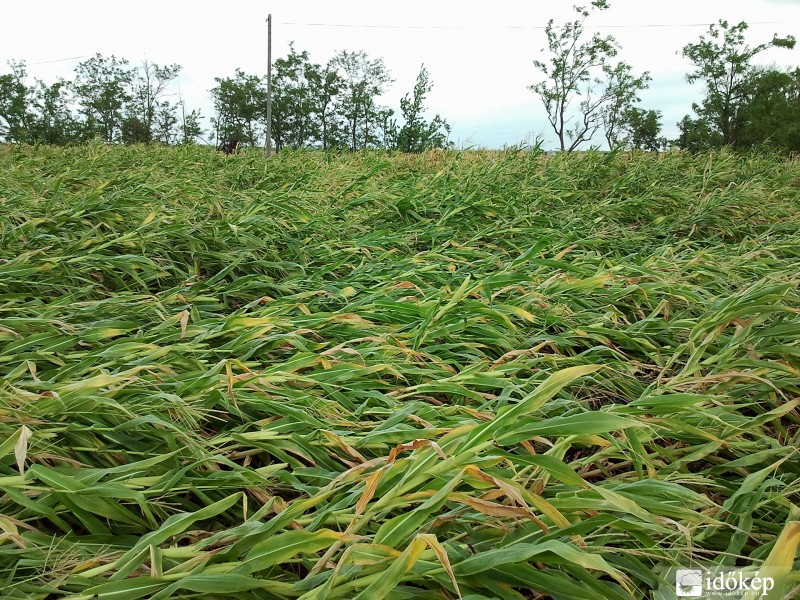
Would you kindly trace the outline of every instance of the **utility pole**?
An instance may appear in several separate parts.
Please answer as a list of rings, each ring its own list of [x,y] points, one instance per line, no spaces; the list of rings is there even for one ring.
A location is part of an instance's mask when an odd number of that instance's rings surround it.
[[[271,34],[272,26],[271,13],[267,18],[268,47],[267,52],[268,63],[267,74],[267,105],[266,144],[265,151],[266,157],[270,157],[272,152],[272,144],[271,140],[272,126],[271,120],[272,112],[272,71],[271,48]]]

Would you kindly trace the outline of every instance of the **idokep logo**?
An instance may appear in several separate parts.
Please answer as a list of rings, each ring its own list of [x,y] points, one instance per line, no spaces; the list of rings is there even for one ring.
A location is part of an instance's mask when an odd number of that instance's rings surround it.
[[[682,569],[675,572],[675,589],[677,597],[701,597],[703,593],[703,571],[694,569]]]
[[[688,597],[714,599],[722,598],[749,599],[761,598],[775,587],[775,582],[774,578],[749,570],[726,570],[722,568],[696,569],[678,569],[674,571],[675,595],[678,598]]]

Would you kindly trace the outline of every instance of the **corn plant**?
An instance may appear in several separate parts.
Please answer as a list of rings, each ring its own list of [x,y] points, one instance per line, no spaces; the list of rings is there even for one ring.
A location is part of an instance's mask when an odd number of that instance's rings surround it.
[[[98,144],[72,148],[0,147],[0,582],[9,598],[135,599],[140,598],[640,599],[663,584],[658,568],[699,563],[777,568],[787,597],[792,587],[800,516],[800,162],[759,155],[585,153],[545,157],[536,152],[430,152],[419,155],[282,153],[266,161],[258,152],[224,157],[204,148],[110,147]]]

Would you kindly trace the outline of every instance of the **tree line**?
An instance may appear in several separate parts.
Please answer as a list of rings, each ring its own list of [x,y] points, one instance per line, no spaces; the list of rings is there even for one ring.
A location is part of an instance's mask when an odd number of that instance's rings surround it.
[[[546,46],[534,64],[541,77],[529,89],[540,99],[561,151],[571,151],[596,141],[601,133],[608,147],[658,151],[670,147],[699,151],[725,146],[744,148],[765,144],[787,151],[800,151],[800,68],[756,67],[752,59],[769,48],[794,48],[795,37],[776,37],[752,47],[745,42],[746,23],[731,24],[722,19],[697,40],[683,47],[682,55],[694,65],[686,81],[704,85],[704,96],[678,124],[679,138],[670,141],[661,134],[662,111],[641,106],[640,94],[653,80],[648,72],[637,74],[629,63],[616,59],[621,46],[613,36],[587,32],[586,22],[593,12],[608,9],[608,0],[594,0],[589,7],[575,6],[574,18],[558,25],[551,19],[545,28]],[[66,144],[99,138],[109,143],[182,144],[208,140],[258,147],[266,142],[267,84],[265,77],[237,69],[233,77],[217,77],[210,92],[214,110],[207,132],[199,110],[188,110],[173,88],[182,66],[175,64],[163,66],[146,61],[136,66],[123,59],[98,55],[76,65],[73,78],[49,84],[37,79],[30,85],[24,61],[10,61],[10,73],[0,75],[0,139],[7,142]],[[439,115],[428,117],[424,102],[433,85],[429,71],[422,64],[414,86],[400,101],[398,111],[379,102],[393,79],[382,58],[371,58],[364,52],[340,51],[324,65],[312,61],[307,51],[297,51],[292,43],[288,54],[273,62],[271,136],[275,149],[316,147],[326,149],[384,148],[410,152],[449,146],[450,124]]]
[[[609,8],[607,0],[596,0],[588,7],[576,6],[574,19],[558,26],[550,19],[545,29],[547,47],[542,49],[549,59],[533,61],[543,78],[529,88],[540,98],[562,151],[570,151],[591,140],[601,130],[609,148],[660,150],[669,147],[698,151],[728,146],[742,149],[765,144],[787,151],[800,151],[800,68],[781,69],[755,66],[752,59],[769,48],[794,48],[794,36],[778,37],[750,48],[745,41],[746,21],[734,25],[724,20],[710,26],[697,42],[685,45],[680,53],[694,65],[686,77],[688,83],[700,82],[705,86],[702,102],[692,104],[693,115],[686,115],[678,124],[680,135],[673,141],[661,136],[661,111],[641,106],[639,94],[652,82],[649,72],[636,75],[629,64],[615,59],[621,46],[613,36],[587,35],[585,24],[591,13]]]
[[[29,85],[25,62],[9,61],[11,72],[0,76],[0,136],[7,142],[38,144],[70,144],[99,138],[105,142],[174,144],[192,142],[202,134],[200,111],[194,110],[188,112],[182,99],[173,100],[169,85],[177,78],[181,68],[178,64],[162,66],[146,61],[139,66],[132,66],[127,60],[98,54],[77,65],[72,80],[60,79],[51,85],[38,79]]]
[[[393,79],[382,58],[371,59],[365,52],[340,51],[324,66],[311,61],[307,51],[298,52],[291,43],[288,55],[275,61],[273,65],[271,124],[274,147],[279,151],[283,148],[319,147],[323,149],[345,149],[382,148],[413,152],[448,146],[451,127],[440,115],[426,118],[424,102],[433,85],[427,68],[422,65],[412,90],[400,100],[399,115],[391,108],[380,104],[379,99]],[[215,113],[210,121],[217,139],[235,140],[244,145],[259,145],[265,138],[267,94],[264,78],[237,70],[233,78],[215,78],[216,85],[211,92]]]
[[[209,131],[204,130],[200,110],[187,110],[184,100],[170,91],[182,68],[176,64],[164,66],[149,62],[134,66],[126,59],[96,55],[76,66],[73,79],[48,84],[38,79],[29,85],[25,62],[10,61],[10,73],[0,76],[0,139],[6,142],[37,144],[70,144],[99,138],[107,143],[182,144],[203,141],[250,146],[265,144],[268,88],[265,77],[237,69],[233,77],[218,77],[210,93],[214,108]],[[341,149],[385,148],[411,152],[448,146],[451,127],[440,115],[427,118],[424,102],[433,85],[427,68],[422,64],[413,89],[400,100],[399,114],[378,101],[393,79],[382,58],[372,59],[364,52],[340,51],[324,66],[311,61],[307,51],[297,52],[292,44],[288,56],[276,59],[273,66],[271,125],[275,149],[314,147]]]

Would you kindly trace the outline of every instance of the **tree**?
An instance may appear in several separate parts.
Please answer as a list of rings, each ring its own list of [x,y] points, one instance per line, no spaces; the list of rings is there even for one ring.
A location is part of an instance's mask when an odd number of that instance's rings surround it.
[[[386,148],[387,141],[391,144],[394,138],[392,129],[387,129],[387,125],[391,124],[394,110],[385,106],[379,105],[375,102],[375,97],[371,97],[366,99],[364,106],[364,117],[358,126],[358,139],[363,140],[362,148]]]
[[[338,110],[337,100],[345,87],[345,82],[332,60],[322,69],[315,69],[308,73],[314,111],[317,115],[319,139],[323,149],[339,148],[347,146],[346,129],[342,116]]]
[[[187,114],[184,101],[181,98],[178,103],[181,108],[181,119],[179,127],[179,137],[178,142],[181,144],[188,144],[195,143],[196,139],[202,136],[204,132],[201,123],[202,116],[200,110],[194,109]]]
[[[76,66],[74,81],[59,79],[51,85],[36,78],[34,86],[26,84],[27,72],[24,62],[10,62],[11,72],[0,76],[0,140],[29,143],[64,144],[100,137],[107,142],[142,143],[152,142],[175,143],[179,137],[177,107],[166,99],[167,86],[177,75],[180,69],[178,65],[163,67],[145,61],[141,69],[131,68],[126,60],[98,54]],[[199,113],[193,111],[184,129],[187,133],[191,130],[193,136],[199,134]]]
[[[113,55],[107,58],[97,53],[95,56],[79,64],[76,68],[76,76],[70,87],[80,103],[80,112],[84,118],[84,126],[87,138],[98,135],[108,143],[120,139],[124,108],[131,99],[131,85],[133,74],[126,59],[118,59]]]
[[[177,143],[179,132],[177,128],[179,121],[176,111],[176,106],[167,101],[163,101],[157,104],[157,110],[154,119],[151,140],[169,145]]]
[[[272,118],[272,134],[277,152],[285,146],[301,148],[309,145],[321,137],[320,124],[315,114],[316,104],[312,86],[319,82],[321,66],[310,62],[307,51],[297,52],[291,42],[288,57],[277,59],[274,64]]]
[[[120,141],[124,144],[149,143],[152,139],[152,129],[148,127],[145,123],[134,117],[128,117],[122,121],[121,126]]]
[[[575,5],[576,19],[561,26],[555,26],[553,19],[549,20],[545,30],[548,48],[551,58],[549,63],[535,59],[534,64],[544,75],[544,80],[529,87],[539,96],[548,115],[548,119],[558,139],[561,150],[572,151],[582,143],[590,140],[602,124],[601,112],[604,106],[621,93],[617,88],[620,83],[611,77],[626,74],[626,67],[621,66],[611,67],[611,60],[617,55],[618,45],[613,36],[602,37],[596,32],[588,41],[584,41],[584,24],[590,13],[590,9]],[[609,7],[606,0],[594,0],[592,7],[603,10]],[[576,97],[581,98],[578,108],[572,106]],[[607,81],[600,78],[601,73]]]
[[[226,141],[234,141],[244,145],[257,146],[264,138],[267,97],[265,86],[261,78],[254,75],[249,75],[237,68],[235,78],[215,78],[217,86],[211,90],[216,115],[211,119],[215,129],[218,143]]]
[[[8,65],[11,69],[11,73],[0,76],[0,136],[7,142],[25,143],[30,141],[30,126],[32,118],[30,103],[30,92],[25,83],[27,76],[26,64],[22,61],[9,61]]]
[[[397,133],[396,148],[404,152],[419,152],[431,148],[441,148],[446,146],[451,126],[437,114],[430,122],[426,121],[423,116],[424,110],[423,101],[432,88],[429,73],[423,64],[420,69],[411,97],[407,93],[400,101],[400,108],[404,123]]]
[[[128,134],[124,140],[128,143],[150,143],[157,139],[164,141],[164,120],[177,122],[177,118],[174,114],[170,117],[166,116],[170,111],[174,113],[177,107],[164,100],[169,83],[176,79],[181,69],[180,65],[175,64],[164,66],[160,66],[145,60],[140,67],[131,71],[131,97],[129,102],[125,124]]]
[[[33,141],[46,144],[63,145],[80,140],[81,130],[80,124],[73,113],[72,106],[72,99],[69,94],[69,83],[62,79],[49,86],[42,81],[37,79],[37,86],[32,92],[32,98],[33,116],[30,123],[30,136]]]
[[[635,109],[635,105],[639,100],[639,92],[648,87],[651,78],[648,72],[643,73],[640,77],[633,76],[632,67],[626,63],[620,62],[613,68],[607,65],[603,66],[606,77],[607,101],[600,111],[600,115],[609,149],[625,144],[624,134],[629,132],[634,124],[630,122],[630,118],[636,118],[642,115]]]
[[[744,147],[766,144],[781,150],[800,152],[800,68],[784,71],[771,68],[755,69],[751,76],[747,95],[739,112],[740,125],[738,145]]]
[[[654,110],[646,110],[633,106],[626,110],[623,119],[624,124],[623,129],[625,136],[625,146],[631,149],[638,149],[656,152],[666,147],[667,140],[659,135],[661,130],[661,112]]]
[[[701,36],[700,42],[685,45],[681,53],[695,65],[695,69],[686,76],[689,83],[701,81],[705,84],[706,94],[702,102],[693,104],[692,108],[702,122],[702,126],[693,128],[695,134],[706,130],[710,133],[719,134],[720,144],[736,146],[739,141],[742,122],[740,112],[748,95],[754,70],[751,62],[756,55],[771,47],[793,48],[796,40],[792,35],[785,38],[774,36],[771,41],[751,47],[746,44],[744,34],[749,26],[744,21],[732,26],[726,20],[720,20],[718,25],[712,24],[706,36]],[[682,123],[688,126],[693,121],[685,119]]]
[[[685,149],[694,152],[700,152],[705,151],[722,146],[722,137],[719,131],[712,129],[707,120],[703,119],[694,119],[688,115],[685,115],[681,122],[677,123],[680,131],[679,137],[675,141],[675,145],[679,148]]]
[[[345,122],[351,150],[380,145],[381,141],[379,133],[382,124],[385,120],[385,109],[377,105],[375,101],[385,90],[385,86],[392,81],[390,74],[385,66],[382,58],[371,60],[363,51],[355,52],[342,51],[331,60],[331,66],[342,74],[343,86],[337,107]]]

